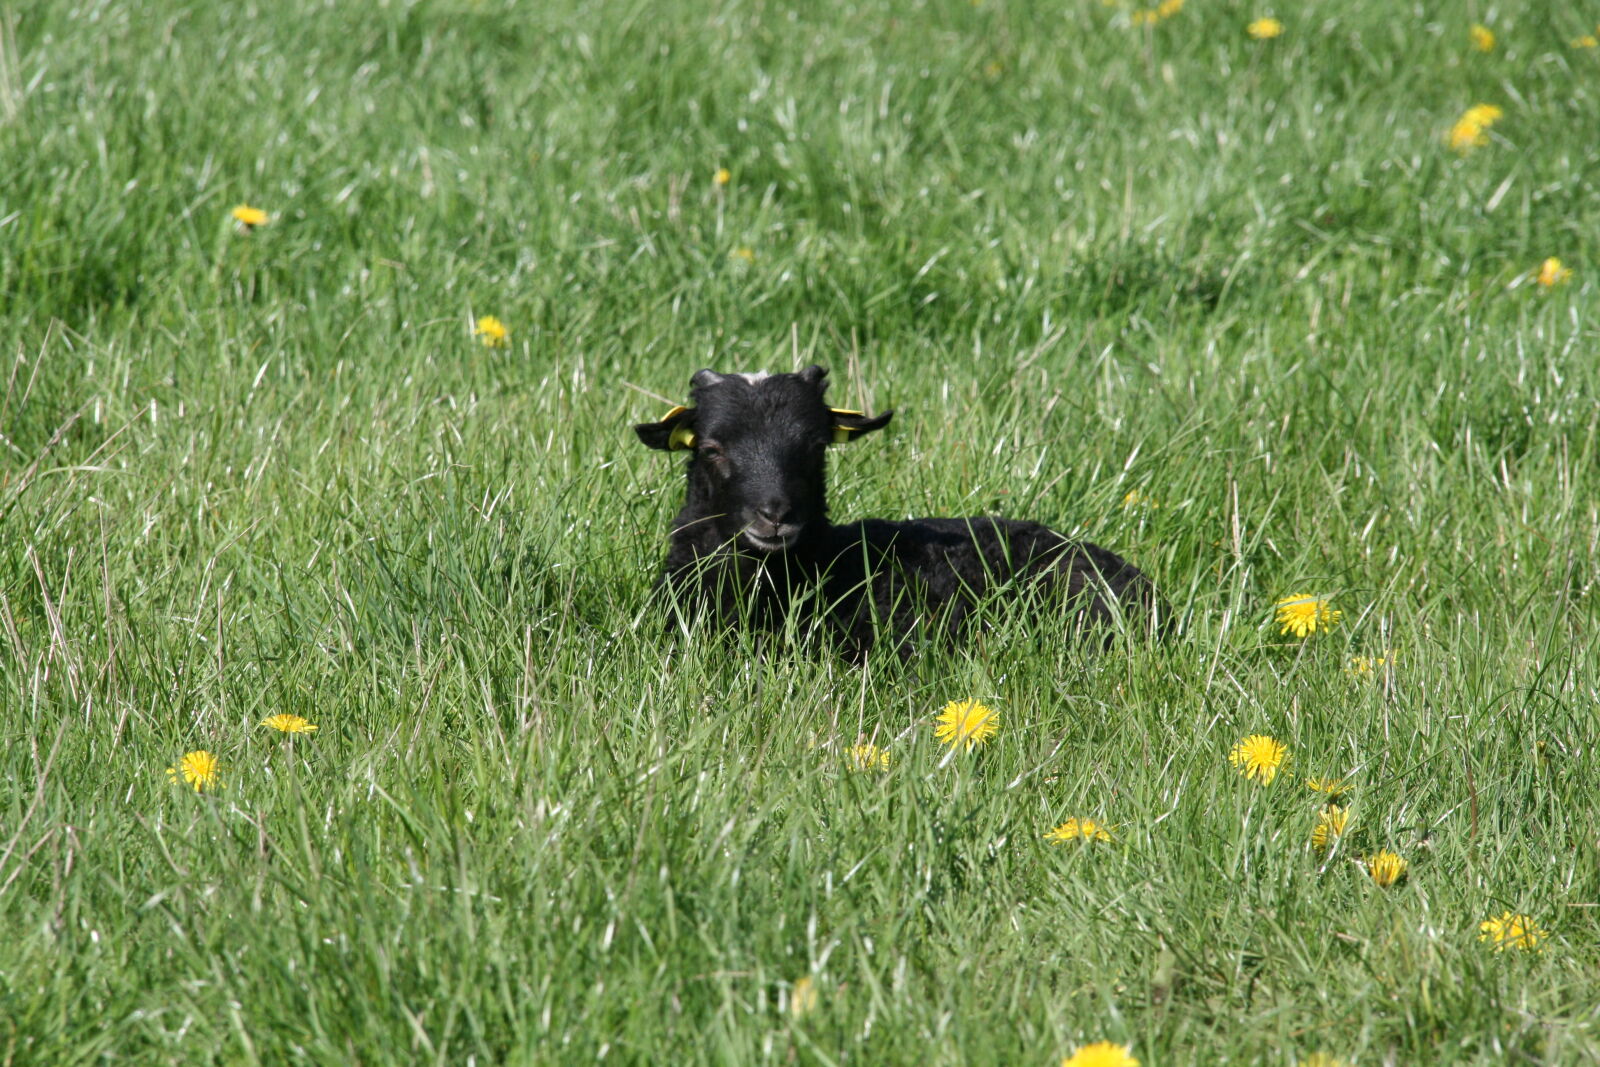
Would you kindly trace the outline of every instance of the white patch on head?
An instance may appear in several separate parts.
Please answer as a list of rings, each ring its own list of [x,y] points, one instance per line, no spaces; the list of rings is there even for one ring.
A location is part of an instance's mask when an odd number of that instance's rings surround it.
[[[769,377],[769,373],[765,371],[748,373],[739,373],[727,375],[726,377],[737,377],[745,380],[747,384],[754,386]]]

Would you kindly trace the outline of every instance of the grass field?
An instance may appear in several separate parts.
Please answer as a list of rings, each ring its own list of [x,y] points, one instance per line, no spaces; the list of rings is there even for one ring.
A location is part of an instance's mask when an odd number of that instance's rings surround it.
[[[212,0],[23,0],[0,11],[0,1047],[0,1064],[1051,1064],[1107,1040],[1145,1064],[1584,1064],[1600,1055],[1600,655],[1599,58],[1596,4],[1190,1],[1164,16],[1092,0],[223,3]],[[817,650],[662,637],[666,608],[650,591],[682,485],[677,460],[639,448],[630,427],[681,401],[695,368],[786,370],[829,365],[835,404],[899,411],[892,428],[833,457],[835,517],[998,514],[1038,519],[1110,547],[1151,572],[1183,617],[1174,639],[1093,656],[1026,619],[964,646],[856,668]],[[933,732],[945,703],[974,698],[1000,714],[998,734],[972,751],[945,749]],[[1229,763],[1236,742],[1259,733],[1286,744],[1290,759],[1265,786]],[[1277,600],[1308,593],[1343,614],[1302,639],[1274,621]],[[1347,779],[1345,832],[1315,847],[1322,776]],[[1538,944],[1483,941],[1479,924],[1508,912],[1530,917]],[[1048,841],[1069,817],[1109,823],[1112,841]],[[1385,888],[1359,862],[1383,849],[1408,861],[1406,877]],[[166,773],[200,750],[218,760],[201,791]],[[858,741],[886,749],[889,768],[852,769]],[[260,724],[284,713],[320,727],[297,736]],[[1253,40],[1246,24],[1272,13],[1283,33]],[[489,315],[510,331],[502,346],[473,331]]]

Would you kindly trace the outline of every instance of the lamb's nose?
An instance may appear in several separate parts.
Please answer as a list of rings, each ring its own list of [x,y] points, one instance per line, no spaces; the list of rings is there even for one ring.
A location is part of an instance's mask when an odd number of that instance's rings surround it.
[[[776,526],[792,522],[794,517],[793,509],[787,502],[779,500],[772,500],[756,509],[759,518]]]

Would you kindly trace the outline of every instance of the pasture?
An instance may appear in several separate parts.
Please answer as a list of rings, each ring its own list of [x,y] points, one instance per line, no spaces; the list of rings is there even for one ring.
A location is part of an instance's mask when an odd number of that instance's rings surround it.
[[[1103,1040],[1145,1064],[1578,1064],[1600,1057],[1600,730],[1600,325],[1599,6],[1573,4],[1034,0],[613,0],[222,3],[214,0],[25,0],[0,11],[0,1008],[0,1064],[1056,1064]],[[695,369],[784,371],[827,365],[835,405],[897,412],[891,427],[831,455],[833,516],[994,515],[1038,520],[1112,549],[1150,573],[1182,616],[1179,634],[1096,654],[1023,617],[959,644],[855,667],[822,650],[667,631],[654,582],[683,488],[680,457],[643,449],[631,429],[682,402]],[[935,732],[951,701],[991,708],[999,728],[969,750]]]

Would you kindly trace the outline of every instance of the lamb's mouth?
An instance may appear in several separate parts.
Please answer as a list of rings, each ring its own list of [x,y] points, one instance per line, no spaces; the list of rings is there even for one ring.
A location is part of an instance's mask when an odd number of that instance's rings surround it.
[[[778,530],[775,536],[760,536],[748,528],[742,531],[741,537],[745,544],[763,553],[772,554],[790,549],[799,540],[800,528],[796,526],[788,530]]]

